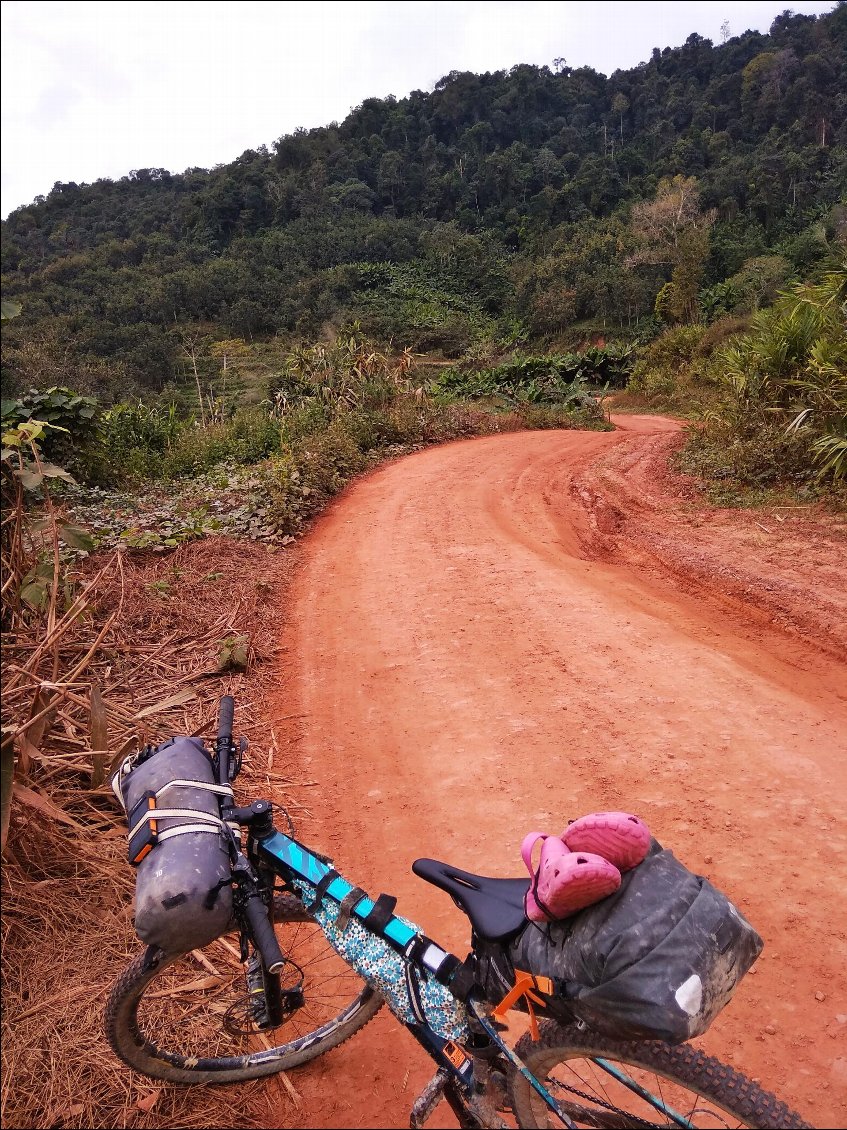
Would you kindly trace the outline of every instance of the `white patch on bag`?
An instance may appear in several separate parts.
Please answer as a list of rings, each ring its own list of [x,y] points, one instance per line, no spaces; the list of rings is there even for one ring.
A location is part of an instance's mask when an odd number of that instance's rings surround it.
[[[700,977],[694,974],[685,981],[675,992],[675,999],[682,1010],[692,1017],[697,1015],[701,1009],[703,997],[703,987]]]

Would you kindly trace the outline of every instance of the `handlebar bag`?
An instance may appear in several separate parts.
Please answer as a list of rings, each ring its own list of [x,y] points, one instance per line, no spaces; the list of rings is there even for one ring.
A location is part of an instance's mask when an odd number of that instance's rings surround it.
[[[566,1022],[576,1017],[598,1032],[621,1039],[659,1039],[674,1045],[702,1034],[731,998],[737,986],[763,949],[762,939],[731,902],[706,879],[691,872],[654,839],[644,861],[625,874],[617,892],[562,921],[528,924],[503,951],[512,969],[551,979],[553,991],[542,1011]]]
[[[137,867],[135,927],[140,939],[169,953],[181,953],[207,945],[229,928],[232,918],[231,863],[221,819],[221,803],[232,804],[232,789],[216,783],[212,758],[198,738],[180,737],[167,741],[154,750],[124,761],[111,778],[112,787],[127,815],[129,830],[129,861]]]

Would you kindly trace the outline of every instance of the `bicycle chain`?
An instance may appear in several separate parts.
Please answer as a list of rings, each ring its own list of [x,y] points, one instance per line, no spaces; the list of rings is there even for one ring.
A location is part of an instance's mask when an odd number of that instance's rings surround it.
[[[602,1108],[610,1113],[620,1116],[630,1126],[637,1130],[662,1130],[671,1124],[659,1124],[647,1121],[620,1109],[592,1095],[582,1092],[576,1088],[551,1079],[548,1083],[552,1083],[554,1089],[566,1092],[571,1095],[581,1098],[593,1106]]]

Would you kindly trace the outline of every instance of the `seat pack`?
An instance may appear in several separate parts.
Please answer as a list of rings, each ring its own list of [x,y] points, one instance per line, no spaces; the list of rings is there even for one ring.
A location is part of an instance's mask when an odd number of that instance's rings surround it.
[[[517,973],[530,973],[536,980],[534,991],[540,1012],[566,1022],[579,1018],[596,1031],[621,1039],[659,1039],[674,1045],[702,1034],[727,1003],[764,946],[760,937],[732,903],[706,879],[691,872],[654,839],[644,860],[624,875],[616,892],[559,922],[529,922],[513,939],[498,947],[488,944],[479,952],[478,973],[488,999],[498,1001],[513,987]]]

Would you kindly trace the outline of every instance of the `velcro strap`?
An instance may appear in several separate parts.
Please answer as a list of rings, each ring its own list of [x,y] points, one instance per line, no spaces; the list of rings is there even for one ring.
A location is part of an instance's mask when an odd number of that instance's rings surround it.
[[[189,823],[158,832],[158,842],[162,842],[180,835],[202,833],[209,833],[220,835],[221,829],[220,825],[214,825],[210,823],[199,823],[195,824]]]
[[[372,909],[362,921],[366,928],[374,932],[382,933],[390,920],[397,903],[397,898],[383,893],[376,900]]]
[[[234,799],[234,793],[232,787],[227,785],[222,785],[186,779],[177,779],[168,782],[157,790],[156,794],[157,798],[170,789],[176,787],[188,787],[210,792],[217,795],[229,798]]]
[[[447,986],[452,995],[462,1001],[467,1001],[473,992],[478,986],[472,962],[468,959],[462,963],[455,957],[456,964],[450,977]]]
[[[338,871],[331,868],[320,880],[316,886],[314,899],[305,909],[310,912],[317,910],[321,904],[328,888],[335,879],[341,877]]]
[[[208,824],[211,830],[218,831],[223,826],[220,818],[211,814],[189,809],[160,809],[156,807],[150,807],[130,829],[128,835],[131,840],[145,823],[154,822],[163,819],[184,819],[196,824]]]
[[[360,888],[355,887],[344,897],[340,905],[339,912],[336,920],[336,924],[341,931],[345,930],[348,924],[351,913],[357,904],[363,899],[368,897],[365,891]]]

